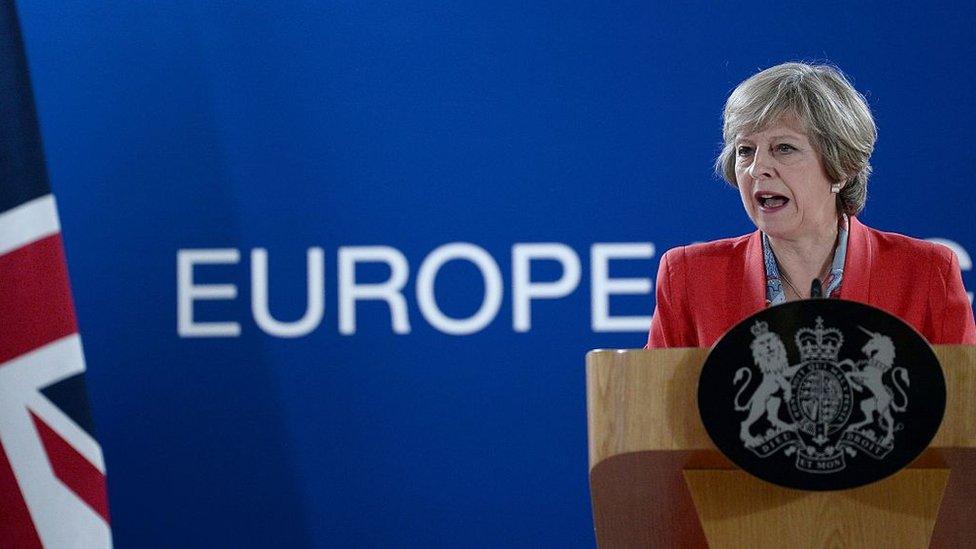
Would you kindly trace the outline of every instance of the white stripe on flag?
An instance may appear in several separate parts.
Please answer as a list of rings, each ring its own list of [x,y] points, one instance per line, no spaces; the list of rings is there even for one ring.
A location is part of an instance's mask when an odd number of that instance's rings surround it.
[[[63,484],[53,471],[47,453],[30,417],[31,410],[60,435],[71,437],[67,441],[100,471],[104,471],[104,462],[98,444],[53,405],[37,406],[37,389],[84,370],[80,338],[73,334],[3,364],[0,368],[0,438],[42,543],[45,547],[86,548],[107,548],[112,546],[110,527],[103,518]]]
[[[85,371],[85,365],[80,338],[76,332],[0,365],[0,401],[31,409],[97,469],[104,475],[105,469],[103,454],[97,441],[90,436],[44,396],[39,389]]]
[[[54,198],[51,193],[41,197],[20,205],[0,214],[0,255],[4,254],[61,231]]]

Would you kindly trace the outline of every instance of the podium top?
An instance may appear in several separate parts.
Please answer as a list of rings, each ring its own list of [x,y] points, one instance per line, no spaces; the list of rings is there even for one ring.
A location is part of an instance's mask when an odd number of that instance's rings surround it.
[[[697,410],[697,382],[708,348],[672,348],[649,350],[595,350],[587,353],[586,370],[590,469],[608,457],[632,452],[684,450],[717,450],[705,431]],[[945,416],[931,448],[976,448],[976,345],[942,345],[932,347],[942,366],[946,380],[947,396]]]

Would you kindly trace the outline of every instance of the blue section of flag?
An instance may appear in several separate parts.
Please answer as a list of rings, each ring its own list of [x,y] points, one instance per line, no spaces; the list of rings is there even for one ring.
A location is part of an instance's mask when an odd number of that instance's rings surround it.
[[[50,400],[79,426],[94,438],[94,425],[87,397],[84,374],[77,374],[41,389],[41,393]]]
[[[50,192],[34,102],[16,10],[13,1],[5,0],[0,3],[0,213]]]
[[[0,547],[57,547],[71,545],[100,548],[112,547],[107,500],[104,459],[99,445],[92,435],[92,422],[83,376],[85,362],[75,320],[56,210],[50,190],[30,77],[16,9],[12,0],[0,0],[0,405]]]

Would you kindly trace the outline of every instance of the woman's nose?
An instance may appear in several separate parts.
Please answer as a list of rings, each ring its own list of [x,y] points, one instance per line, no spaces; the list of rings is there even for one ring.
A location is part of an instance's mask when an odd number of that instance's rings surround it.
[[[748,170],[749,175],[754,179],[760,179],[772,177],[772,170],[767,161],[767,155],[757,151],[753,157],[753,161]]]

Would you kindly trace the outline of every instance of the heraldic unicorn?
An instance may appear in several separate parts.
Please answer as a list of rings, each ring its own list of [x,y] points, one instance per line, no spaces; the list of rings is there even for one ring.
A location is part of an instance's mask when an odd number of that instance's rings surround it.
[[[768,322],[758,321],[750,328],[754,338],[750,345],[755,365],[761,374],[761,379],[744,402],[744,394],[752,384],[754,368],[741,367],[734,374],[733,383],[738,389],[734,401],[735,412],[748,412],[740,426],[740,438],[746,448],[762,459],[780,451],[789,456],[796,456],[796,468],[811,473],[832,473],[845,469],[845,456],[854,457],[862,453],[874,459],[883,459],[894,448],[896,433],[902,428],[895,415],[906,411],[908,403],[905,388],[909,386],[909,377],[905,366],[895,366],[895,347],[890,337],[859,327],[869,338],[861,348],[864,358],[860,360],[838,359],[845,335],[837,328],[824,328],[822,317],[817,317],[814,328],[805,327],[797,330],[794,336],[800,359],[798,364],[790,365],[785,345],[778,334],[769,330]]]

